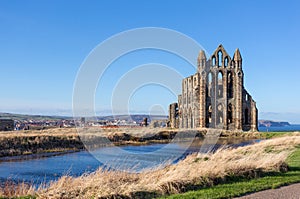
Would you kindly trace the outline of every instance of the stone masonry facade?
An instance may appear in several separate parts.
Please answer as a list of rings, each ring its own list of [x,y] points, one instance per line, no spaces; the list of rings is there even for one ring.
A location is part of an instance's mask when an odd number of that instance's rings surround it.
[[[194,74],[182,80],[182,94],[178,96],[178,103],[172,103],[169,107],[169,126],[173,128],[215,128],[229,130],[257,131],[257,124],[258,112],[256,107],[256,103],[244,87],[244,74],[242,68],[242,58],[239,49],[236,49],[232,59],[225,50],[221,44],[218,47],[208,60],[204,51],[200,51],[197,61],[197,72]]]

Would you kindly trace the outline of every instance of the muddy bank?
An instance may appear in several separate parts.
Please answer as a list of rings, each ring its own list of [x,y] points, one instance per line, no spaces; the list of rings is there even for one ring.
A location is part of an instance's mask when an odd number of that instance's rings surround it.
[[[167,143],[175,137],[176,133],[174,132],[159,132],[158,134],[145,138],[133,136],[126,133],[112,133],[109,135],[100,136],[102,135],[89,135],[87,139],[84,135],[80,137],[77,135],[59,135],[36,134],[32,135],[22,134],[18,135],[16,134],[8,136],[0,136],[0,157],[17,156],[23,156],[25,155],[29,157],[35,154],[43,154],[47,153],[56,155],[55,154],[63,152],[70,152],[75,151],[84,150],[86,145],[92,146],[92,148],[97,148],[112,145],[141,145],[155,143]],[[81,139],[84,138],[84,145]]]
[[[33,154],[50,153],[67,151],[82,150],[84,149],[84,146],[80,140],[78,136],[57,136],[37,135],[32,136],[18,136],[4,137],[0,137],[0,144],[1,148],[0,153],[0,157],[12,156],[29,155]]]

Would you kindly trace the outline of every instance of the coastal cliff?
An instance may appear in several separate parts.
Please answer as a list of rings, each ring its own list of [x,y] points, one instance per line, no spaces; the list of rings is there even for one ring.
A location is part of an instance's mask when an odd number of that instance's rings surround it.
[[[290,123],[288,122],[279,121],[263,120],[259,120],[258,123],[259,123],[259,127],[277,127],[290,126]]]

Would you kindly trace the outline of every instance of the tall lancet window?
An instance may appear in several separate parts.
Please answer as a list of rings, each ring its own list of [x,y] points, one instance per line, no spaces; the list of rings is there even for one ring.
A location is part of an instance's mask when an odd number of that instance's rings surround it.
[[[233,98],[233,79],[232,74],[233,73],[229,72],[227,78],[227,82],[228,82],[227,86],[227,90],[228,98]]]
[[[218,54],[218,65],[219,67],[222,66],[223,56],[222,51],[219,51]]]
[[[223,96],[223,76],[222,72],[219,72],[218,75],[218,91],[217,96],[220,98],[224,97]]]

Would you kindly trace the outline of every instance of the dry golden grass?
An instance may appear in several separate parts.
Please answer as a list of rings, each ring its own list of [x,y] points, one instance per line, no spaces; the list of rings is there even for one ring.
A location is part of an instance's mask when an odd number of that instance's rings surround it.
[[[72,135],[76,136],[78,135],[76,129],[77,128],[50,128],[52,129],[38,130],[30,130],[12,131],[1,131],[0,134],[0,138],[6,138],[17,137],[36,136],[55,136]]]
[[[41,130],[32,130],[10,131],[0,131],[0,138],[22,137],[31,136],[78,136],[78,133],[106,136],[117,134],[121,135],[122,134],[129,134],[133,136],[139,136],[148,137],[160,133],[183,132],[192,131],[205,134],[207,129],[203,128],[193,129],[181,129],[159,128],[140,127],[132,128],[125,127],[115,128],[107,128],[91,127],[86,128],[53,128]],[[241,137],[260,137],[261,134],[258,132],[252,132],[230,131],[222,130],[221,136],[224,137],[238,136]]]
[[[295,146],[300,145],[300,134],[296,132],[293,136],[289,136],[267,140],[261,142],[253,145],[232,149],[219,149],[216,153],[200,155],[195,154],[189,156],[175,165],[170,165],[160,169],[136,174],[119,171],[109,171],[100,169],[93,173],[84,175],[76,178],[65,176],[56,182],[52,182],[48,188],[37,191],[36,195],[40,198],[88,198],[127,197],[132,198],[146,196],[142,194],[162,195],[173,193],[178,193],[186,190],[193,186],[210,186],[228,178],[226,177],[235,176],[254,177],[263,172],[282,171],[287,169],[285,161],[288,156],[295,148]]]
[[[6,198],[13,198],[18,197],[31,195],[35,195],[37,190],[32,186],[23,182],[21,183],[16,184],[16,183],[9,181],[8,180],[5,184],[4,183],[0,189],[0,196],[4,196]]]

